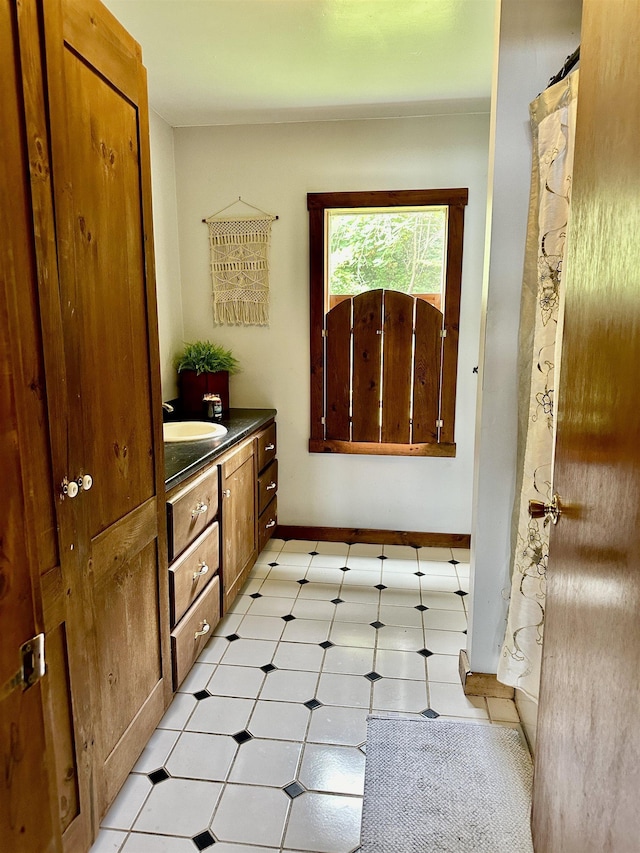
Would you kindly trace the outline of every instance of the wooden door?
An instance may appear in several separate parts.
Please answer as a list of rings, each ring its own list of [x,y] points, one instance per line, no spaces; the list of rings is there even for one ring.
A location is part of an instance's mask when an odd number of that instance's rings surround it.
[[[50,466],[37,299],[37,277],[33,242],[22,81],[20,75],[17,5],[9,0],[1,0],[0,5],[0,112],[2,116],[0,170],[0,403],[0,470],[3,476],[0,497],[0,752],[2,759],[2,793],[0,797],[0,847],[13,853],[52,853],[59,850],[61,832],[55,811],[53,747],[47,726],[46,697],[49,675],[26,690],[14,680],[20,666],[20,647],[44,629],[39,572],[58,563],[53,506],[50,497]]]
[[[98,823],[160,718],[171,695],[161,413],[151,222],[146,83],[138,45],[97,0],[50,0],[45,3],[44,27],[52,148],[52,173],[60,270],[60,301],[64,364],[56,364],[55,341],[45,341],[48,374],[65,383],[69,402],[68,434],[54,438],[54,455],[65,453],[69,478],[91,477],[73,502],[75,534],[70,545],[74,557],[67,573],[73,592],[84,608],[83,634],[88,667],[83,673],[90,686],[89,703],[80,710],[91,733],[92,810]]]
[[[254,449],[254,443],[251,439],[243,445],[223,464],[222,497],[222,531],[223,553],[222,569],[223,585],[223,609],[225,613],[236,595],[257,555],[256,514],[256,473]]]
[[[640,107],[640,43],[638,36],[640,5],[636,0],[584,0],[571,227],[568,244],[566,296],[554,486],[565,507],[551,538],[534,790],[533,827],[536,853],[633,853],[640,843],[640,745],[639,712],[640,628],[640,412],[637,369],[640,362]]]

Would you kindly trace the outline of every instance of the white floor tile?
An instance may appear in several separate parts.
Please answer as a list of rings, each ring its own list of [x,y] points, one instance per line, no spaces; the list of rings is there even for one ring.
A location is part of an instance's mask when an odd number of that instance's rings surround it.
[[[192,837],[205,830],[209,824],[223,787],[221,783],[169,778],[155,785],[134,825],[135,831]]]
[[[454,559],[461,563],[470,563],[470,549],[454,548],[452,550],[453,559]]]
[[[168,729],[181,730],[186,726],[190,716],[198,703],[192,694],[176,693],[170,705],[159,724],[159,728]]]
[[[337,646],[327,649],[323,666],[323,672],[363,675],[372,671],[373,667],[374,651],[372,648],[352,647]]]
[[[342,542],[326,542],[322,541],[317,543],[314,550],[315,550],[322,555],[338,555],[345,558],[349,552],[349,544]]]
[[[420,628],[394,626],[388,625],[378,631],[378,648],[385,649],[411,651],[417,652],[424,647],[424,631]]]
[[[318,583],[310,582],[300,586],[300,590],[298,600],[303,599],[309,599],[330,601],[332,599],[338,597],[341,583]]]
[[[212,781],[224,781],[227,777],[232,762],[238,748],[237,743],[229,735],[207,734],[196,732],[183,732],[165,766],[170,775],[175,778],[182,778]]]
[[[382,565],[384,561],[380,560],[377,556],[365,556],[353,555],[350,553],[346,562],[344,565],[348,566],[351,570],[375,573],[380,573],[382,569]]]
[[[212,831],[216,838],[223,841],[262,845],[280,846],[284,830],[285,822],[291,801],[284,791],[274,788],[232,784],[228,784],[225,789],[211,826]]]
[[[390,605],[381,605],[379,616],[380,621],[389,626],[407,627],[422,628],[422,613],[414,607],[410,607]]]
[[[375,664],[375,672],[387,678],[395,678],[425,681],[426,675],[425,658],[414,651],[409,651],[378,649],[376,653]]]
[[[163,766],[176,743],[180,733],[176,731],[158,728],[151,737],[134,767],[133,772],[144,773],[148,773]]]
[[[452,559],[452,552],[450,548],[436,547],[421,547],[418,552],[418,556],[420,561],[447,561]]]
[[[376,640],[376,630],[368,624],[360,623],[334,622],[331,630],[330,639],[334,644],[348,646],[354,646],[368,648],[374,648]]]
[[[231,735],[245,729],[254,706],[254,700],[245,698],[236,698],[221,696],[213,696],[197,702],[197,706],[186,728],[189,731]]]
[[[266,675],[259,668],[232,666],[226,666],[221,664],[205,687],[213,695],[246,698],[257,698]],[[202,701],[208,702],[210,700],[206,699]]]
[[[317,541],[309,540],[289,540],[284,543],[282,550],[283,552],[306,553],[316,550]]]
[[[291,612],[296,600],[295,598],[287,598],[267,596],[251,599],[251,604],[246,615],[257,616],[270,616],[279,618]]]
[[[318,674],[314,672],[309,672],[290,670],[277,670],[267,676],[260,698],[264,700],[272,699],[287,702],[304,702],[315,697]]]
[[[311,568],[333,568],[340,569],[346,565],[345,559],[346,555],[340,554],[334,554],[320,553],[311,557]]]
[[[246,666],[260,667],[271,662],[277,647],[277,642],[269,640],[241,639],[229,643],[222,660],[223,665],[237,664],[235,665]]]
[[[421,603],[421,596],[419,588],[407,589],[388,588],[380,591],[380,606],[387,606],[415,607]]]
[[[273,660],[273,664],[280,669],[300,670],[318,672],[322,666],[325,652],[323,648],[314,643],[306,643],[280,642]]]
[[[285,846],[289,849],[319,853],[350,853],[359,843],[362,806],[361,798],[308,792],[293,800],[290,818],[285,838]]]
[[[460,596],[449,592],[441,592],[426,590],[422,590],[422,603],[430,608],[438,609],[464,611],[463,604]]]
[[[214,635],[223,637],[236,632],[237,629],[243,618],[243,614],[237,613],[232,613],[226,615],[219,621],[214,630]]]
[[[228,641],[223,637],[217,636],[213,636],[208,642],[199,655],[198,662],[203,663],[209,663],[213,664],[218,663],[228,646]],[[240,598],[246,598],[244,595]],[[248,599],[250,604],[251,599]],[[240,609],[238,612],[242,612]]]
[[[296,582],[304,577],[305,577],[307,569],[303,566],[295,565],[281,565],[279,564],[269,568],[269,572],[266,579],[276,581]]]
[[[380,582],[389,588],[411,590],[419,591],[420,587],[420,578],[412,573],[403,573],[391,571],[387,572],[383,568]]]
[[[448,631],[463,632],[467,627],[467,619],[465,613],[461,611],[430,609],[422,614],[424,628],[431,629]]]
[[[425,574],[420,580],[420,587],[422,591],[452,593],[460,588],[460,583],[457,577],[453,576],[446,576]]]
[[[381,582],[381,570],[375,571],[351,569],[343,574],[343,586],[348,586],[355,585],[369,587],[374,587]]]
[[[282,641],[290,642],[313,643],[317,644],[326,640],[328,636],[331,625],[330,621],[297,619],[287,623],[282,636]]]
[[[373,586],[343,585],[338,596],[347,603],[370,604],[378,606],[380,599],[380,591]]]
[[[419,571],[419,565],[417,559],[414,554],[413,560],[388,558],[382,563],[382,570],[387,573],[412,574]]]
[[[153,787],[146,775],[130,774],[115,800],[111,806],[102,822],[102,827],[107,828],[125,830],[131,828],[138,814],[143,806]]]
[[[260,586],[259,591],[262,596],[272,596],[280,598],[296,598],[300,589],[300,585],[294,580],[272,580],[269,576]]]
[[[275,551],[277,552],[281,550],[285,544],[285,540],[278,538],[272,538],[268,540],[263,549],[262,553],[267,552]]]
[[[337,607],[329,601],[325,601],[314,599],[297,599],[292,609],[292,614],[298,618],[317,620],[331,620]]]
[[[122,848],[122,853],[193,853],[195,848],[193,842],[188,838],[173,837],[134,832],[128,838],[125,844]]]
[[[485,697],[466,697],[460,684],[448,684],[435,682],[429,684],[430,707],[441,715],[445,715],[483,719],[489,719]]]
[[[355,543],[350,546],[349,552],[349,556],[371,556],[376,557],[383,553],[383,546],[378,544],[364,543]]]
[[[370,705],[371,683],[362,676],[328,673],[321,673],[316,696],[319,701],[327,705],[368,708]]]
[[[216,853],[279,853],[281,847],[269,847],[248,845],[244,845],[222,842],[217,842],[215,846]],[[191,852],[193,853],[193,848]]]
[[[436,654],[458,655],[461,649],[466,648],[467,638],[465,634],[458,632],[425,628],[425,647]]]
[[[287,552],[283,549],[278,556],[276,561],[279,566],[290,566],[302,569],[308,568],[312,562],[311,554],[298,552]]]
[[[127,832],[118,830],[102,829],[99,833],[97,838],[93,845],[90,849],[89,853],[118,853],[127,837]]]
[[[402,545],[383,545],[383,554],[391,559],[406,560],[416,562],[419,549],[413,548],[412,546]]]
[[[324,792],[358,795],[362,796],[364,792],[364,781],[365,755],[356,747],[319,744],[306,744],[299,776],[299,780],[308,790]]]
[[[373,709],[384,711],[390,710],[411,713],[417,713],[428,708],[427,686],[425,681],[408,680],[384,678],[373,685]]]
[[[250,721],[247,728],[254,737],[281,740],[287,740],[304,741],[311,712],[301,703],[259,700],[256,704]]]
[[[336,606],[334,618],[336,622],[364,623],[367,624],[378,620],[378,605],[353,602],[342,601],[344,602]]]
[[[286,623],[280,617],[258,616],[246,615],[237,630],[238,635],[243,638],[252,639],[261,639],[276,640],[280,639]]]
[[[196,662],[178,689],[182,693],[194,693],[205,688],[216,669],[216,665]]]
[[[239,746],[237,757],[228,781],[262,786],[277,787],[284,787],[296,778],[302,747],[302,742],[281,741],[255,738]]]
[[[310,567],[305,574],[305,578],[310,582],[323,583],[342,583],[343,575],[339,568],[314,567]]]
[[[459,665],[459,658],[455,655],[446,655],[434,654],[427,659],[427,669],[429,682],[440,682],[460,684]]]
[[[316,742],[357,746],[366,741],[368,708],[355,708],[324,705],[312,712],[311,721],[307,738],[307,742]]]
[[[437,561],[419,560],[419,571],[423,572],[426,575],[433,575],[447,577],[456,578],[455,566],[446,561]]]

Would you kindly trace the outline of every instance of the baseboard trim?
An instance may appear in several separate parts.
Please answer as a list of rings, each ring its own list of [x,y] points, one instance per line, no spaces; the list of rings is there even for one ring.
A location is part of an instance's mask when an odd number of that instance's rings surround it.
[[[279,538],[286,539],[296,539],[343,542],[350,544],[359,543],[385,544],[392,545],[407,545],[417,547],[435,547],[470,548],[470,534],[442,533],[429,533],[378,529],[280,525],[279,525],[275,529],[274,535]]]
[[[462,649],[459,655],[459,672],[462,685],[465,695],[513,699],[515,695],[515,689],[506,685],[498,681],[495,674],[485,673],[476,673],[471,670],[466,650]]]

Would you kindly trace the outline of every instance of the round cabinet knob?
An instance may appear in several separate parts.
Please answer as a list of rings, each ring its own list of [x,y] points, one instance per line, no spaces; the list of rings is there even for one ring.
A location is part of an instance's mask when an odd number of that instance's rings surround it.
[[[74,498],[78,495],[79,489],[78,483],[72,480],[65,485],[64,491],[66,495],[70,498]]]
[[[82,478],[81,483],[83,491],[87,491],[92,488],[93,482],[92,476],[89,474],[85,474]]]

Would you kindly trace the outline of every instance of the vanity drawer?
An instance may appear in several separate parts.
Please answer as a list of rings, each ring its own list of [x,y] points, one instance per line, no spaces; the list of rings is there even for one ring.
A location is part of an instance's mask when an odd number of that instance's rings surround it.
[[[220,618],[220,581],[217,574],[209,583],[205,589],[171,633],[172,660],[173,666],[173,688],[177,690],[210,637]]]
[[[276,494],[278,485],[278,460],[273,460],[258,478],[258,513],[261,514]]]
[[[276,435],[276,424],[274,423],[258,435],[256,440],[257,444],[257,469],[259,473],[275,458],[277,450]]]
[[[169,562],[181,553],[190,543],[194,541],[215,518],[218,510],[218,466],[212,466],[201,475],[169,496],[167,500],[168,542]]]
[[[258,553],[262,551],[267,542],[271,537],[277,523],[277,496],[271,502],[263,513],[259,516],[258,531]]]
[[[196,598],[211,581],[218,571],[219,565],[219,524],[215,521],[169,568],[169,579],[171,624],[172,628],[183,616]]]

